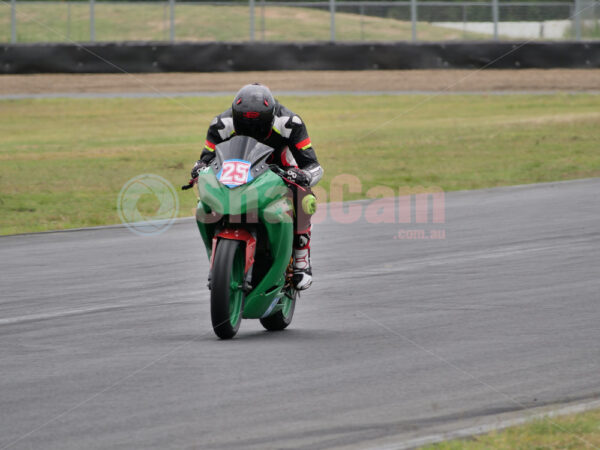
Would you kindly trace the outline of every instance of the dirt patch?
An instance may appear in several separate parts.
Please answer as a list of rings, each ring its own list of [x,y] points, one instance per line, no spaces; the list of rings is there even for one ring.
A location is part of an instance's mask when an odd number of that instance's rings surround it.
[[[234,92],[246,83],[259,82],[266,84],[276,93],[280,91],[448,91],[452,92],[471,91],[498,91],[517,90],[536,91],[545,90],[568,91],[600,91],[600,69],[584,69],[580,70],[558,69],[554,70],[524,69],[520,70],[421,70],[399,71],[291,71],[269,72],[203,73],[118,74],[81,75],[69,74],[0,75],[0,94],[91,93],[185,92]]]

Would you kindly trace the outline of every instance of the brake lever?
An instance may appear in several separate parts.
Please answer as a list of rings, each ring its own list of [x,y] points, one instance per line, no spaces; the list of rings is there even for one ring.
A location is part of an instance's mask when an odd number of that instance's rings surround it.
[[[190,179],[189,183],[186,185],[181,186],[181,190],[187,190],[193,188],[193,186],[197,183],[198,179],[197,176],[196,178]]]

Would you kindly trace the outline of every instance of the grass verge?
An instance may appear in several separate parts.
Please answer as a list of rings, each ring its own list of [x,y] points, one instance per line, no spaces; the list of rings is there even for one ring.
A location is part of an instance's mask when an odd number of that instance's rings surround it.
[[[505,430],[474,437],[467,440],[455,440],[424,447],[423,450],[482,450],[493,449],[497,450],[534,449],[554,450],[596,448],[600,448],[600,410],[596,410],[577,414],[548,419],[541,419],[525,425],[509,428]]]
[[[19,2],[17,6],[17,42],[63,42],[67,40],[88,42],[90,37],[89,20],[89,4],[81,2]],[[150,3],[96,2],[95,7],[95,31],[97,41],[143,40],[162,41],[169,40],[170,15],[167,3]],[[175,11],[177,40],[212,41],[246,41],[249,37],[249,6],[177,4]],[[310,41],[330,39],[330,14],[328,8],[303,8],[279,6],[265,6],[264,11],[258,5],[255,12],[256,38],[268,41]],[[411,40],[411,21],[360,15],[357,7],[353,12],[338,12],[336,16],[336,38],[342,40]],[[419,21],[418,32],[420,40],[477,39],[490,39],[486,35],[443,28]],[[0,41],[8,42],[10,38],[10,7],[0,5]],[[409,7],[404,5],[394,9],[400,14],[407,13]]]
[[[600,125],[600,96],[556,94],[536,96],[476,96],[464,95],[440,96],[429,102],[425,96],[372,96],[288,97],[280,100],[304,117],[325,173],[321,186],[327,191],[333,178],[343,173],[360,178],[361,190],[345,195],[345,200],[365,198],[368,189],[384,186],[389,194],[398,193],[403,187],[434,186],[447,191],[600,176],[600,153],[598,149],[598,129]],[[231,99],[216,98],[146,99],[64,99],[0,101],[0,234],[7,234],[119,223],[115,201],[121,188],[130,178],[145,173],[158,174],[177,186],[187,181],[189,170],[201,151],[207,126],[214,115],[226,108]],[[188,192],[180,193],[180,216],[191,216],[195,202],[194,195]],[[325,192],[319,200],[329,200]]]

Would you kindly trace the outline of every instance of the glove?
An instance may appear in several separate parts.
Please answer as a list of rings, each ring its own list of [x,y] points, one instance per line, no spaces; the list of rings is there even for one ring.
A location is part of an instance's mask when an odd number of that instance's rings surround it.
[[[203,169],[208,166],[204,161],[200,160],[198,160],[195,164],[191,172],[191,178],[194,179],[198,177],[199,172]]]
[[[200,171],[204,168],[208,166],[208,164],[201,160],[198,160],[191,171],[191,178],[188,184],[180,187],[183,190],[187,190],[192,188],[197,181],[198,176]]]
[[[286,171],[287,178],[300,186],[307,187],[309,186],[312,180],[311,175],[307,171],[297,168],[291,168]]]

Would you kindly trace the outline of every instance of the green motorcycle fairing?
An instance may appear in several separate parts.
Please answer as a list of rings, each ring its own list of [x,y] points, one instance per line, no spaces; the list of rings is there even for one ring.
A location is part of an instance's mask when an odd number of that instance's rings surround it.
[[[243,311],[243,318],[260,318],[268,316],[286,307],[289,301],[284,298],[284,287],[286,280],[286,272],[292,253],[293,229],[293,209],[288,193],[288,188],[279,176],[272,172],[264,162],[271,150],[265,153],[263,149],[258,161],[251,161],[252,165],[248,182],[234,187],[225,185],[218,179],[228,161],[243,161],[239,159],[227,160],[227,149],[221,153],[217,145],[217,161],[198,175],[199,200],[196,215],[196,221],[210,260],[212,253],[212,238],[224,228],[242,228],[254,231],[258,242],[267,239],[272,261],[258,285],[251,279],[252,288],[246,295]],[[248,137],[239,144],[249,146]],[[233,146],[242,139],[232,138]],[[256,147],[265,146],[254,141]],[[255,260],[261,257],[257,250]],[[239,151],[232,156],[241,155]],[[244,157],[248,157],[248,149]]]

